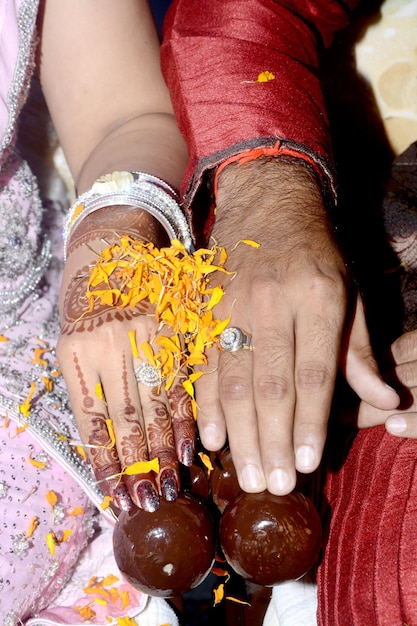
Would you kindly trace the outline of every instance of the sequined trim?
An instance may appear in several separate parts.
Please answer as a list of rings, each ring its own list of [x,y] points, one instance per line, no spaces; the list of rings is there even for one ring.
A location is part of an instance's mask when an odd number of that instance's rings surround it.
[[[26,163],[20,160],[12,153],[5,166],[5,170],[14,172],[13,178],[1,177],[0,188],[0,297],[1,304],[0,315],[0,331],[9,328],[15,324],[18,316],[18,309],[30,294],[34,294],[37,287],[51,259],[51,247],[48,238],[41,234],[41,223],[43,210],[37,187],[36,180]]]
[[[54,425],[51,416],[46,414],[44,405],[40,411],[33,407],[27,422],[27,430],[32,436],[56,461],[60,463],[75,480],[80,484],[97,507],[99,507],[103,500],[103,493],[97,485],[90,464],[82,459],[74,450],[68,439],[71,439],[69,431],[61,423],[61,428],[59,431]],[[19,412],[17,404],[4,396],[0,395],[0,406],[7,411],[7,417],[12,419],[20,426],[25,426],[27,421],[19,417]]]
[[[17,119],[23,105],[27,97],[30,81],[34,66],[34,58],[36,46],[36,34],[35,23],[38,10],[39,0],[23,0],[17,17],[20,45],[13,79],[7,97],[9,116],[0,148],[0,152],[3,157],[6,150],[13,140]]]

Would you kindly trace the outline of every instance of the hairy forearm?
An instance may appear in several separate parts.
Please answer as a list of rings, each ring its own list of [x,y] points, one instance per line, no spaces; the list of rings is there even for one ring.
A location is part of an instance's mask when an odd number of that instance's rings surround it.
[[[220,232],[223,239],[229,243],[239,232],[242,237],[262,237],[260,243],[279,254],[291,251],[302,242],[304,246],[314,234],[327,237],[331,246],[334,242],[333,228],[324,202],[319,180],[311,168],[301,161],[284,157],[276,158],[263,157],[249,163],[238,165],[233,164],[226,167],[219,175],[216,208],[216,220],[214,230],[216,237]],[[240,232],[244,224],[245,232]],[[310,236],[305,238],[307,230]]]

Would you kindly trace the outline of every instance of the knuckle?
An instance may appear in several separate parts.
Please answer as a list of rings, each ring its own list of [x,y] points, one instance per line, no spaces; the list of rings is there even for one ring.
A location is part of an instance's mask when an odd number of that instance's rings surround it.
[[[320,302],[327,302],[336,304],[339,306],[345,304],[346,300],[346,288],[342,279],[339,275],[318,274],[311,277],[308,286],[308,291],[309,297]]]
[[[403,362],[411,358],[416,358],[417,354],[417,331],[412,331],[402,335],[393,345],[393,352],[394,356],[399,363]]]
[[[260,379],[256,381],[255,390],[257,397],[264,401],[273,401],[282,400],[289,395],[290,391],[289,381],[282,376],[268,375],[269,376],[264,376]]]
[[[332,377],[326,367],[320,363],[313,362],[309,363],[306,363],[299,367],[296,372],[296,385],[302,388],[304,387],[316,389],[321,389],[329,386],[332,382]]]
[[[115,407],[112,411],[112,419],[116,427],[124,426],[126,422],[130,422],[138,416],[137,410],[133,406],[129,404],[128,405],[122,404],[124,405],[119,405]]]
[[[397,367],[395,371],[398,378],[405,387],[411,388],[415,386],[417,382],[417,369],[413,364],[409,363],[404,363]]]
[[[220,391],[220,395],[224,398],[227,403],[237,401],[243,402],[249,400],[252,395],[252,390],[251,385],[248,379],[244,377],[230,374],[221,378],[219,382]]]

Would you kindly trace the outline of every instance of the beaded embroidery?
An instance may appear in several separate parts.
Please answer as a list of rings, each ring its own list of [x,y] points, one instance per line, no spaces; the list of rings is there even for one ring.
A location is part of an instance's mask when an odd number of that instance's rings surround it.
[[[12,418],[21,426],[27,425],[34,438],[79,481],[98,505],[102,499],[102,492],[97,486],[90,465],[73,449],[68,440],[79,438],[62,375],[58,375],[53,348],[49,346],[50,358],[46,365],[30,364],[30,355],[42,340],[46,346],[49,339],[54,342],[59,334],[60,325],[56,303],[50,313],[45,315],[51,303],[47,298],[48,284],[44,280],[51,257],[51,247],[48,238],[42,234],[43,207],[37,188],[37,183],[27,164],[12,154],[5,170],[15,172],[13,177],[0,174],[0,246],[0,332],[11,335],[8,341],[0,342],[0,404],[8,418]],[[22,418],[19,408],[34,381],[36,385],[36,395],[28,418]],[[37,313],[37,306],[42,320],[38,324],[37,337],[31,336],[25,327]],[[49,378],[54,383],[49,391],[45,386],[44,381]],[[0,486],[0,498],[7,495],[6,486]]]
[[[0,329],[4,330],[14,325],[18,319],[19,309],[29,295],[36,299],[36,289],[50,261],[51,256],[49,240],[40,234],[40,224],[42,217],[42,204],[36,189],[36,182],[27,165],[19,162],[16,156],[12,155],[6,165],[4,170],[16,172],[10,182],[4,183],[5,173],[0,178],[0,299],[1,303],[0,318]]]
[[[34,27],[38,11],[39,0],[24,0],[21,5],[17,18],[19,34],[19,49],[16,66],[11,84],[8,91],[7,98],[8,119],[0,147],[0,153],[3,157],[8,154],[8,149],[13,139],[18,116],[27,97],[30,81],[33,72],[34,64],[35,49],[37,43],[36,32]]]

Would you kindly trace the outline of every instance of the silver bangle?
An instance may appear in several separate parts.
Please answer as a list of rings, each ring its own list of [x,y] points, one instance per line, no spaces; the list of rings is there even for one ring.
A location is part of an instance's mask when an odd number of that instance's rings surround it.
[[[157,219],[165,229],[171,240],[178,239],[188,250],[192,250],[192,239],[187,221],[179,205],[177,192],[161,179],[146,173],[121,171],[103,176],[93,183],[92,187],[77,198],[70,208],[65,220],[63,232],[64,244],[64,259],[66,259],[69,239],[72,232],[76,229],[83,219],[95,211],[108,206],[125,205],[143,209]]]

